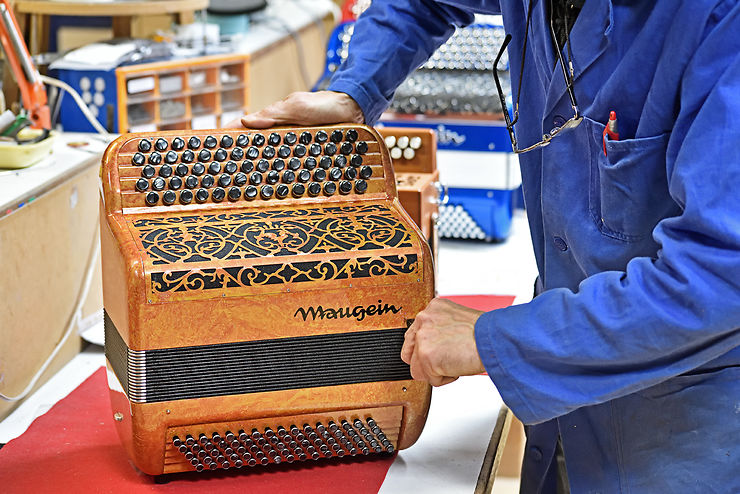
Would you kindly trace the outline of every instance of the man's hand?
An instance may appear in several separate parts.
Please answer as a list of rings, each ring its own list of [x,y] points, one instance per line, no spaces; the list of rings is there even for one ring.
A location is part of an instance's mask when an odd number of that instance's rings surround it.
[[[267,128],[278,125],[324,125],[349,122],[358,123],[364,123],[364,116],[360,108],[354,100],[345,93],[329,91],[322,91],[318,92],[294,92],[282,100],[272,104],[261,110],[228,123],[225,128]]]
[[[410,365],[411,373],[414,379],[426,381],[435,386],[440,386],[455,381],[459,376],[479,374],[485,371],[477,350],[474,335],[474,326],[482,312],[439,298],[434,298],[424,310],[417,315],[415,321],[407,331],[401,354],[402,360]]]

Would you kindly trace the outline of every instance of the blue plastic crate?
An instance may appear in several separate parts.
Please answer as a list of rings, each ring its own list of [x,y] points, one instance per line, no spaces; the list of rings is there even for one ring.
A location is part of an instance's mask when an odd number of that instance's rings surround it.
[[[101,125],[111,132],[118,132],[118,115],[117,92],[115,69],[107,71],[90,70],[54,69],[54,76],[73,87],[86,101],[88,107]],[[66,132],[96,132],[93,127],[83,114],[71,95],[65,94],[62,100],[60,110],[60,122]]]
[[[505,240],[510,232],[513,212],[514,190],[473,189],[455,188],[449,188],[448,193],[449,199],[447,204],[440,205],[438,231],[441,238],[466,239],[474,239],[492,242],[499,242]]]

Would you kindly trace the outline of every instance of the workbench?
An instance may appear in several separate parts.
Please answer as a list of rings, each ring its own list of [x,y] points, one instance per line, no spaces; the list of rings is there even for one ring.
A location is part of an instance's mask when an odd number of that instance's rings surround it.
[[[98,240],[98,171],[105,144],[97,136],[63,134],[56,137],[52,154],[31,167],[17,170],[0,170],[0,271],[2,278],[0,285],[0,392],[6,395],[16,395],[22,391],[61,339],[78,299],[80,288]],[[74,334],[67,340],[41,379],[40,384],[79,352],[82,342],[75,327]],[[102,307],[99,267],[92,288],[82,308],[82,320],[94,325]],[[17,403],[0,400],[0,421]]]

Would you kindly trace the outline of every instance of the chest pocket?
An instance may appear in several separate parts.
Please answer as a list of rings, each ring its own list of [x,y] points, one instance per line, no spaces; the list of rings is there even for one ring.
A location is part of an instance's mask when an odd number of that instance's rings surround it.
[[[666,150],[670,133],[649,137],[616,141],[606,140],[606,157],[602,141],[604,125],[586,118],[591,127],[589,208],[591,215],[599,231],[604,235],[627,242],[638,242],[650,236],[653,229],[676,206],[669,195],[666,174]]]

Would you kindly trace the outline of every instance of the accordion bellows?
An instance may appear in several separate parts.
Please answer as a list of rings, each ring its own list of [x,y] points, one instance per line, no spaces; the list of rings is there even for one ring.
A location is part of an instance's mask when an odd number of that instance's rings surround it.
[[[113,414],[124,446],[137,468],[148,474],[244,467],[335,457],[392,452],[413,445],[423,428],[430,400],[429,385],[411,380],[408,366],[399,359],[405,329],[434,295],[432,258],[423,234],[399,204],[390,157],[381,137],[372,129],[358,124],[323,127],[250,130],[177,131],[122,135],[111,144],[103,157],[103,197],[101,221],[106,348]]]

